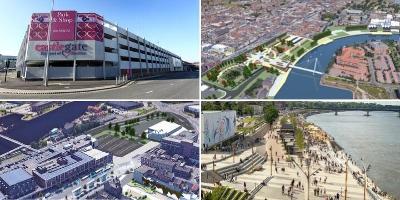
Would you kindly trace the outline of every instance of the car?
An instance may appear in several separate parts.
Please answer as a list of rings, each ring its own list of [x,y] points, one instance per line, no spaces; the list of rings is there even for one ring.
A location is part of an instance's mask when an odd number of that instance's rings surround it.
[[[46,193],[45,196],[45,198],[49,198],[51,195],[51,193]]]
[[[61,188],[59,188],[59,189],[54,192],[58,194],[60,193],[64,190]]]

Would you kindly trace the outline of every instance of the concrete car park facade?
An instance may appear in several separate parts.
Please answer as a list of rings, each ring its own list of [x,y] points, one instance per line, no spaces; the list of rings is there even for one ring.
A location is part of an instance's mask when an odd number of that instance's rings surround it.
[[[17,76],[25,80],[40,79],[64,79],[68,80],[91,79],[113,79],[123,76],[132,79],[155,75],[160,73],[174,71],[183,71],[182,61],[180,57],[163,48],[156,45],[122,27],[108,21],[104,17],[94,13],[79,13],[75,11],[53,11],[50,13],[33,13],[31,20],[24,37],[17,59]]]

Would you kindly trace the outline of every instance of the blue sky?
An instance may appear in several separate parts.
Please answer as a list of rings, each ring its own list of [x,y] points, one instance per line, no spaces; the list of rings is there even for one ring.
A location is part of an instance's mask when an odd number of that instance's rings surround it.
[[[79,12],[95,12],[103,16],[108,20],[115,23],[124,28],[129,28],[130,31],[156,44],[172,52],[181,56],[183,60],[190,61],[199,61],[200,42],[199,29],[199,0],[55,0],[55,10],[75,10]],[[0,32],[0,54],[7,55],[17,55],[21,43],[32,13],[37,12],[48,12],[51,8],[51,0],[0,0],[0,23],[1,27]]]

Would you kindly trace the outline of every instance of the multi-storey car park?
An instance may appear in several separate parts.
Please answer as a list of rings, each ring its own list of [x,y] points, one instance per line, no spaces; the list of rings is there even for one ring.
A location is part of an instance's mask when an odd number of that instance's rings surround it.
[[[125,76],[130,79],[140,78],[166,72],[183,70],[182,61],[179,56],[148,41],[146,39],[136,35],[128,30],[108,21],[102,16],[95,13],[79,13],[76,11],[53,11],[50,13],[33,13],[31,20],[24,37],[17,59],[17,76],[25,80],[44,79],[64,79],[68,80],[91,79],[112,79]]]

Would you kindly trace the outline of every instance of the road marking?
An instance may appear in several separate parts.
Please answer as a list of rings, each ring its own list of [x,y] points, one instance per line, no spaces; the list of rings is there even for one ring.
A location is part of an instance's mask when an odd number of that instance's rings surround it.
[[[145,93],[147,94],[152,93],[154,91],[149,91],[147,92]]]

